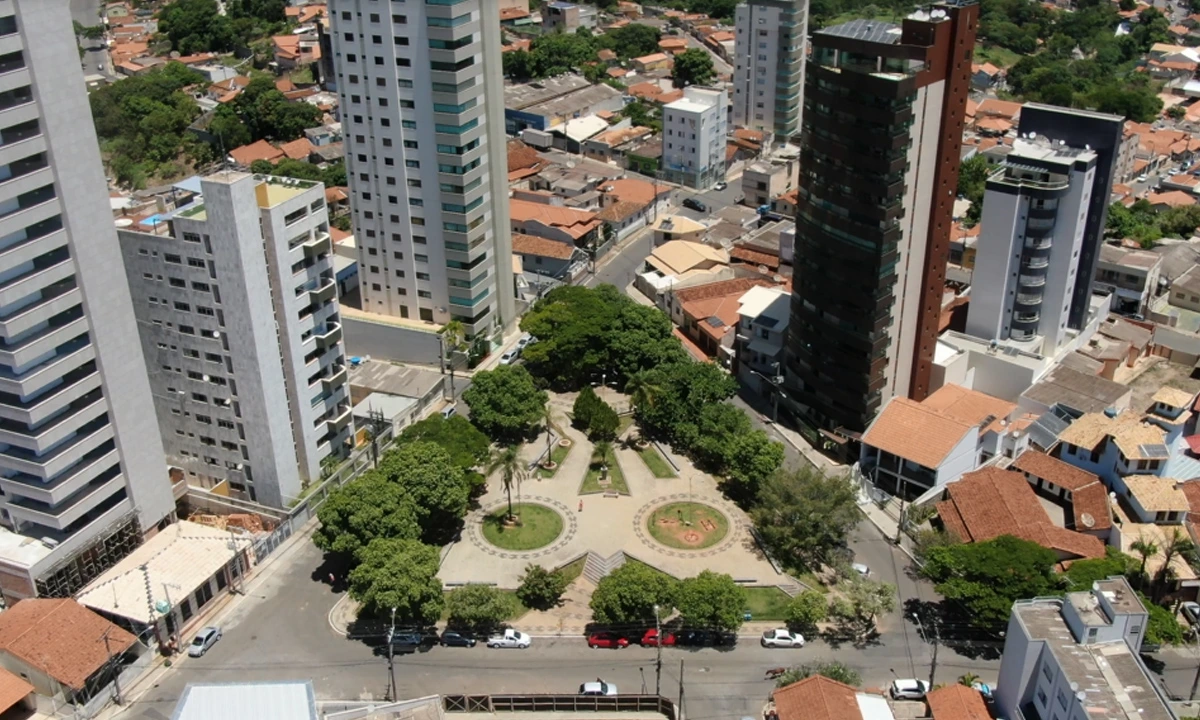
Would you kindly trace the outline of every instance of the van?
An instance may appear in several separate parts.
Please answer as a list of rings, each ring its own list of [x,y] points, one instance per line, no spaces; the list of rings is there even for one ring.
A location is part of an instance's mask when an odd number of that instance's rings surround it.
[[[443,419],[448,419],[456,415],[456,404],[450,404],[441,410],[441,415]]]

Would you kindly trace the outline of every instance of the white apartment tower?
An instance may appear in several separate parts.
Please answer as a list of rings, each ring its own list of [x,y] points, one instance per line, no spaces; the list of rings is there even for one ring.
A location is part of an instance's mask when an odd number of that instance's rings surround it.
[[[202,198],[170,215],[159,234],[120,230],[119,235],[167,459],[186,473],[189,484],[210,488],[224,480],[233,495],[283,508],[300,496],[305,482],[319,480],[322,460],[343,455],[352,434],[349,390],[324,186],[315,182],[223,171],[202,180]]]
[[[1077,147],[1029,135],[1015,140],[1011,151],[987,181],[966,330],[969,334],[1051,356],[1067,337],[1068,323],[1097,168],[1098,154],[1086,147]]]
[[[808,7],[808,0],[751,0],[737,6],[735,16],[735,49],[732,108],[734,125],[774,134],[777,143],[786,143],[791,138],[799,135],[802,111]]]
[[[728,102],[728,96],[724,90],[695,86],[684,88],[684,98],[663,106],[663,156],[664,178],[669,181],[697,189],[706,189],[725,178],[726,165],[725,160]]]
[[[0,525],[0,590],[6,602],[38,595],[68,596],[141,543],[142,534],[174,512],[174,502],[141,353],[137,349],[134,316],[123,270],[66,0],[4,0],[0,2]]]
[[[491,333],[514,320],[514,291],[507,200],[508,195],[499,4],[494,0],[429,0],[406,2],[375,0],[339,0],[330,5],[335,66],[339,91],[364,311],[438,324],[460,319],[469,334]]]

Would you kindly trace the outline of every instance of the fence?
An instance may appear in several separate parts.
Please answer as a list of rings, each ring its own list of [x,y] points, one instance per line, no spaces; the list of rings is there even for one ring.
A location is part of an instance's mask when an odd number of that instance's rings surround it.
[[[676,720],[676,708],[672,702],[658,695],[625,695],[603,696],[559,695],[445,695],[443,699],[443,712],[476,713],[537,712],[579,713],[586,712],[606,713],[615,712],[658,712],[670,720]]]

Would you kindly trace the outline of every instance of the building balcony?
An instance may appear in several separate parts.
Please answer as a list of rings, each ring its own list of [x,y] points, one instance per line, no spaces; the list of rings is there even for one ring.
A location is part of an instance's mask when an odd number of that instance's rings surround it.
[[[7,307],[49,286],[73,276],[75,268],[70,257],[65,251],[61,253],[53,253],[38,258],[33,269],[0,285],[0,307]]]
[[[65,440],[91,421],[104,416],[108,409],[107,403],[98,388],[69,404],[65,411],[40,426],[33,428],[22,422],[9,420],[0,420],[0,441],[12,447],[23,448],[37,454],[43,454]]]
[[[1044,269],[1049,266],[1049,261],[1048,257],[1040,256],[1042,257],[1032,257],[1024,258],[1021,263],[1022,268],[1035,270]]]
[[[83,336],[57,348],[55,355],[42,363],[19,374],[10,367],[0,366],[0,391],[25,396],[36,393],[57,380],[63,375],[95,359],[95,352],[87,337]]]
[[[1039,292],[1035,293],[1018,293],[1016,297],[1016,304],[1029,307],[1038,306],[1042,303],[1043,297],[1042,293]]]
[[[324,304],[335,297],[337,293],[337,287],[336,280],[331,277],[327,278],[319,277],[311,280],[300,287],[301,294],[307,293],[309,297],[309,301],[315,306],[319,306]]]
[[[339,387],[345,384],[348,375],[348,371],[344,365],[338,364],[330,367],[330,374],[320,379],[324,392],[333,392]]]
[[[88,453],[114,438],[113,428],[105,416],[101,416],[78,430],[76,434],[47,453],[39,455],[20,448],[10,447],[4,454],[0,454],[0,468],[11,470],[45,480],[55,478],[77,462],[80,456]]]
[[[1027,238],[1024,243],[1023,248],[1030,250],[1047,250],[1051,248],[1053,243],[1052,237],[1048,237],[1031,238]]]
[[[16,395],[0,394],[0,418],[32,426],[36,426],[93,391],[98,391],[101,386],[101,377],[94,367],[81,368],[63,377],[62,382],[35,398],[23,401]]]
[[[342,329],[340,323],[334,322],[328,322],[312,336],[316,339],[317,346],[323,349],[328,349],[338,344],[342,338]]]
[[[0,319],[0,336],[9,337],[19,336],[54,316],[82,303],[81,292],[71,278],[43,291],[41,299],[30,305],[22,307],[9,317]]]
[[[334,410],[330,416],[325,420],[328,431],[331,435],[336,435],[346,428],[350,423],[352,416],[352,409],[349,403],[345,403]]]
[[[35,130],[28,132],[5,132],[0,140],[4,143],[0,146],[0,166],[6,166],[23,158],[40,153],[45,152],[47,148],[45,138],[35,126]]]
[[[1013,322],[1015,323],[1027,325],[1032,324],[1037,324],[1040,319],[1040,312],[1018,312],[1013,315]]]
[[[1046,278],[1042,276],[1025,275],[1021,274],[1018,279],[1021,286],[1031,288],[1039,288],[1044,286],[1046,282]]]
[[[12,68],[4,67],[0,67],[0,93],[8,92],[20,88],[28,87],[32,84],[30,72],[27,67],[18,67]]]
[[[23,497],[38,502],[54,505],[58,504],[90,483],[102,474],[119,467],[119,456],[115,447],[110,444],[102,446],[86,456],[64,473],[50,481],[45,481],[32,477],[19,474],[11,477],[0,477],[0,487],[11,496]]]
[[[60,530],[65,530],[82,517],[125,488],[124,476],[118,472],[109,476],[103,476],[87,486],[75,495],[58,505],[49,505],[24,498],[14,498],[7,503],[6,508],[15,519],[31,522]]]

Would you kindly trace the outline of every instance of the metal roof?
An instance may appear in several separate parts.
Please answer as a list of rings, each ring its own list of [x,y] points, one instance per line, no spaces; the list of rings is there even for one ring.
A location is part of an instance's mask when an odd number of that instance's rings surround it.
[[[257,720],[318,720],[313,689],[311,681],[287,681],[285,682],[202,684],[192,683],[187,686],[172,716],[172,720],[211,720],[215,718],[253,718]]]
[[[898,44],[901,37],[901,27],[897,24],[869,19],[856,19],[841,24],[828,27],[816,32],[815,35],[829,35],[885,44]]]

